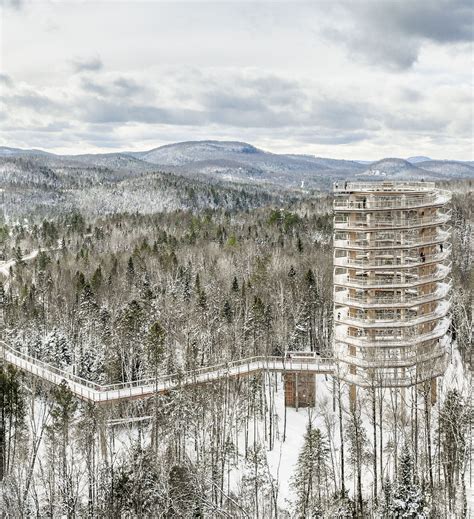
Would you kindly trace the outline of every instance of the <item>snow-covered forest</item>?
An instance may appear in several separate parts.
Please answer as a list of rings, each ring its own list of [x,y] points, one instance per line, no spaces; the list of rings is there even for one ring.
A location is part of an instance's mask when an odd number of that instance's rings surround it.
[[[472,255],[473,195],[458,189],[452,198],[453,284],[452,334],[455,339],[445,377],[440,381],[436,400],[425,385],[405,390],[359,390],[356,405],[349,405],[348,386],[326,375],[316,375],[316,406],[297,409],[285,407],[282,375],[268,372],[186,387],[145,399],[106,405],[94,405],[77,400],[66,385],[54,387],[3,364],[0,374],[0,508],[4,518],[36,517],[143,518],[241,517],[264,518],[463,518],[474,512],[472,453],[472,299],[474,287]],[[310,351],[325,358],[332,356],[332,197],[326,194],[277,197],[264,191],[211,186],[201,197],[197,185],[184,180],[173,187],[175,195],[185,185],[187,196],[200,201],[189,207],[159,207],[145,195],[119,207],[129,213],[94,210],[103,198],[81,197],[80,210],[58,212],[20,221],[6,217],[0,226],[0,295],[1,339],[21,351],[91,381],[111,384],[182,372],[257,355],[284,356],[287,351]],[[112,194],[114,199],[126,196],[126,189]],[[172,181],[163,175],[163,186]]]

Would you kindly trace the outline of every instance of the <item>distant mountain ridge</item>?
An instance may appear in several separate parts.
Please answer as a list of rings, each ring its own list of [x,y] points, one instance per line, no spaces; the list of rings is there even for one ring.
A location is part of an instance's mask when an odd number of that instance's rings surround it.
[[[300,154],[278,154],[265,151],[245,142],[204,140],[175,143],[139,152],[125,152],[73,155],[57,155],[39,150],[26,150],[4,147],[0,147],[0,163],[18,158],[31,161],[31,168],[49,168],[55,171],[59,169],[59,175],[71,174],[88,176],[91,169],[97,169],[94,174],[97,178],[103,175],[105,179],[118,178],[122,179],[138,177],[156,171],[168,172],[180,176],[213,182],[220,181],[249,184],[272,185],[293,189],[329,189],[335,180],[356,178],[406,180],[413,179],[442,180],[474,178],[474,166],[471,162],[433,160],[424,156],[414,156],[407,159],[387,158],[375,162],[332,159]]]
[[[413,164],[420,163],[418,162],[423,162],[432,160],[431,158],[424,156],[414,156],[406,159],[409,162]]]

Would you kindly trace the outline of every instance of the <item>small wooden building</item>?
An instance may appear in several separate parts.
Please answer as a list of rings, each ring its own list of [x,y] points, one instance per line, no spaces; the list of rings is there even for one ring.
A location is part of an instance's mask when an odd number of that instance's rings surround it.
[[[285,404],[288,407],[293,407],[297,409],[300,407],[315,407],[316,387],[316,381],[315,374],[293,372],[284,374]]]

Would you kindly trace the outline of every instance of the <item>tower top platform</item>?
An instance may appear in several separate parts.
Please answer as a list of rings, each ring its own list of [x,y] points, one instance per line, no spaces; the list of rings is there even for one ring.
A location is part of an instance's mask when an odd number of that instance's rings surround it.
[[[333,184],[334,193],[352,193],[356,192],[361,193],[407,193],[432,192],[436,189],[435,182],[413,181],[338,181]]]

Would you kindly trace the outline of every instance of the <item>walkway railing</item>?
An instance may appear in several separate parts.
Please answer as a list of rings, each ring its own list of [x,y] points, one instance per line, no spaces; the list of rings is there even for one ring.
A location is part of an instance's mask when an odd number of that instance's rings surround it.
[[[195,370],[116,384],[102,385],[92,382],[42,361],[11,347],[4,342],[0,342],[4,361],[53,384],[57,385],[66,382],[70,390],[81,399],[97,403],[106,402],[115,402],[148,397],[155,393],[160,393],[181,387],[200,384],[230,377],[244,376],[261,371],[322,373],[329,374],[335,371],[333,359],[314,356],[302,356],[295,353],[295,357],[257,356],[224,363],[213,366],[199,368]]]

